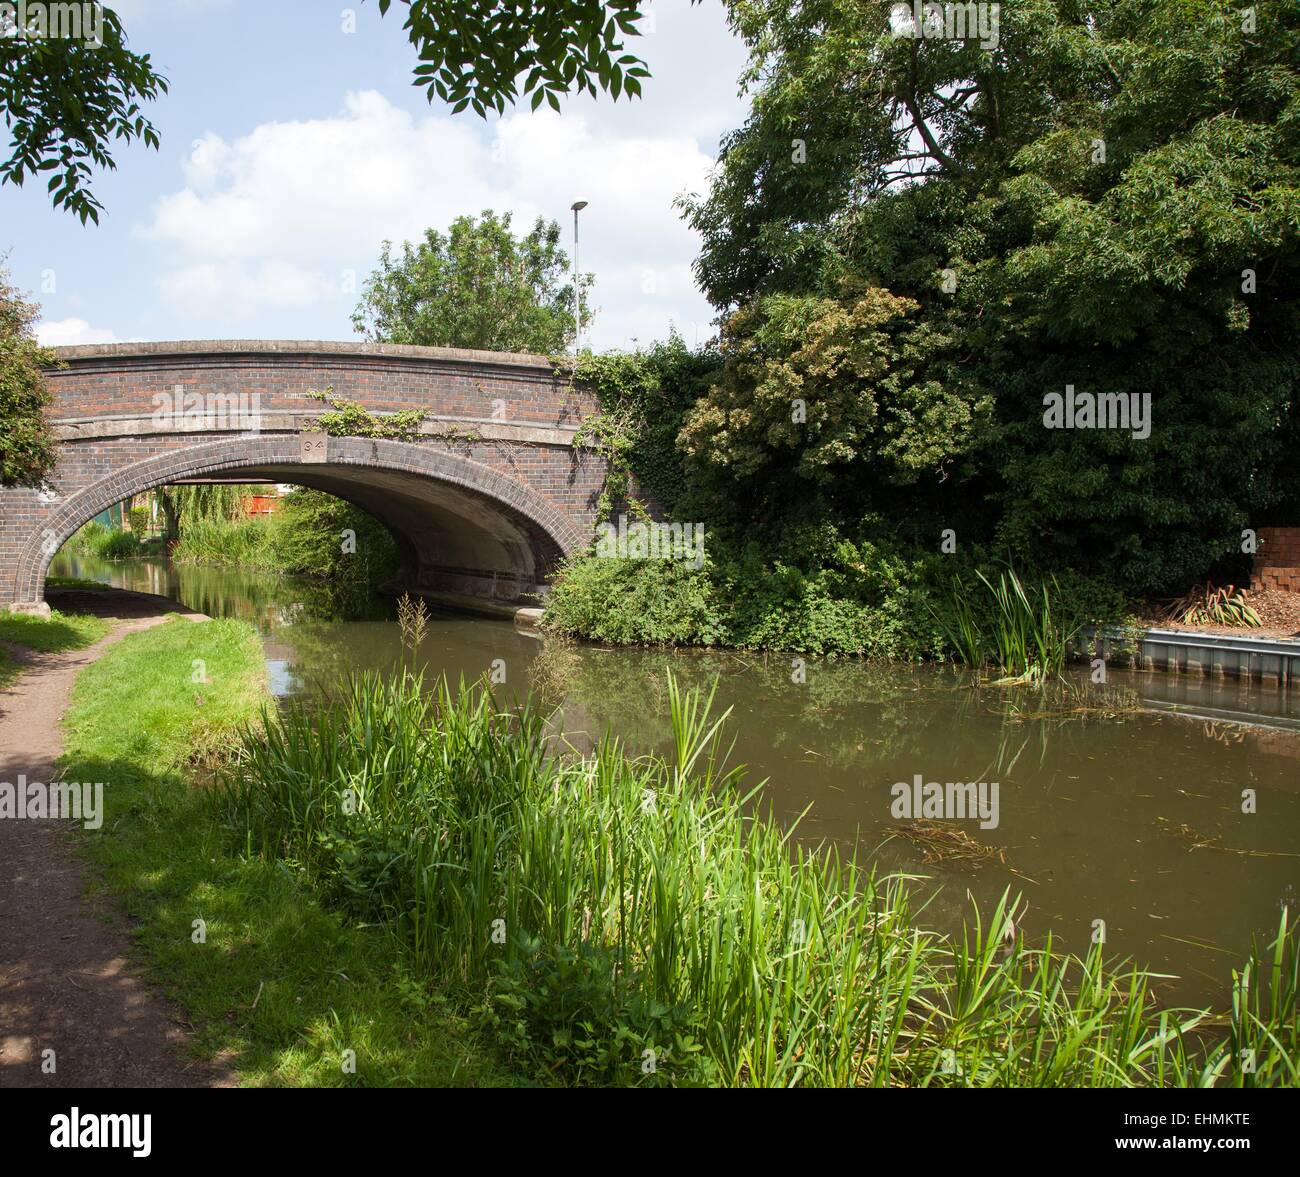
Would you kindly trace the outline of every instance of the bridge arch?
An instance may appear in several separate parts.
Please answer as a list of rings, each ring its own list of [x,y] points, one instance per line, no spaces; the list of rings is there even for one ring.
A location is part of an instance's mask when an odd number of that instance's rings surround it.
[[[52,400],[48,415],[58,443],[58,464],[46,489],[0,488],[0,605],[40,606],[47,567],[55,551],[81,524],[108,506],[161,484],[196,479],[289,482],[317,488],[357,503],[389,527],[398,541],[407,585],[456,596],[522,604],[543,593],[556,561],[590,541],[607,468],[604,457],[578,440],[583,421],[601,410],[593,395],[577,389],[548,357],[381,344],[259,340],[218,340],[83,346],[57,349],[58,363],[45,373]],[[407,441],[331,436],[320,454],[321,393],[330,392],[369,415],[412,414],[420,423]]]
[[[19,557],[16,588],[18,600],[42,600],[45,574],[56,550],[89,519],[131,496],[167,483],[230,476],[251,482],[290,482],[323,490],[363,507],[393,532],[403,557],[403,576],[412,586],[518,602],[538,592],[559,559],[588,542],[584,532],[536,492],[488,467],[450,452],[397,441],[329,436],[326,460],[303,461],[297,435],[275,435],[267,437],[227,439],[169,452],[121,468],[59,503],[38,534],[31,537]]]

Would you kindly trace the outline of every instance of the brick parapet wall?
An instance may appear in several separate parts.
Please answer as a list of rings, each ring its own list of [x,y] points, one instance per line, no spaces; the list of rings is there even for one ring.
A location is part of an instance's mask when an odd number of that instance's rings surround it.
[[[574,428],[599,409],[592,396],[578,392],[542,358],[427,348],[399,348],[388,345],[238,343],[143,345],[58,349],[65,367],[48,372],[47,382],[53,398],[50,416],[56,420],[149,415],[157,410],[159,394],[174,398],[178,387],[184,394],[253,398],[262,411],[315,415],[327,408],[309,394],[327,390],[376,412],[423,410],[439,418],[512,421],[524,424]]]

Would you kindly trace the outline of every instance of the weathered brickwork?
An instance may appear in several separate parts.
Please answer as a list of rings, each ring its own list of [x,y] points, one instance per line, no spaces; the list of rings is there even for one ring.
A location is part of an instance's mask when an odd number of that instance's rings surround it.
[[[1260,529],[1257,537],[1258,547],[1254,562],[1252,583],[1257,589],[1276,588],[1293,592],[1300,592],[1300,527],[1269,527]]]
[[[0,490],[0,605],[41,600],[48,559],[71,533],[104,508],[153,486],[184,479],[234,477],[315,485],[352,499],[385,521],[397,533],[413,581],[429,587],[516,601],[539,592],[559,557],[588,543],[606,467],[596,453],[573,445],[573,433],[597,406],[573,390],[542,357],[362,344],[226,342],[123,345],[60,349],[64,367],[49,374],[53,422],[60,440],[59,464],[47,490]],[[417,409],[426,414],[423,437],[413,443],[330,437],[326,460],[303,461],[300,437],[323,408],[309,393],[328,389],[377,413]],[[254,431],[245,417],[161,420],[156,412],[165,405],[237,405],[256,412]]]

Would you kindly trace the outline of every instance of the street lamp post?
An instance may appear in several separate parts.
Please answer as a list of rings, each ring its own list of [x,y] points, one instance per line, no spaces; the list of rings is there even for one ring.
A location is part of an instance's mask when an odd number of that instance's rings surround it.
[[[580,278],[579,261],[579,244],[578,213],[587,206],[588,202],[583,200],[573,202],[571,208],[574,215],[574,308],[575,326],[574,349],[575,358],[580,352],[581,326]]]

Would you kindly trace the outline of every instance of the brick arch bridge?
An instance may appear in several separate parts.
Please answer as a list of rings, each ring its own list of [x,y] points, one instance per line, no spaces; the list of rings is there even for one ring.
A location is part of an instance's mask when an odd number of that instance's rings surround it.
[[[190,481],[268,481],[313,486],[354,502],[385,523],[398,541],[405,584],[455,596],[505,603],[533,602],[563,554],[582,548],[591,536],[606,463],[594,451],[574,444],[576,430],[598,407],[538,356],[358,343],[221,341],[103,345],[58,349],[63,366],[47,374],[60,459],[44,489],[0,489],[0,605],[40,606],[50,558],[73,532],[108,506],[161,484]],[[412,442],[327,436],[312,427],[325,407],[310,393],[327,390],[376,414],[416,410],[425,416]]]

